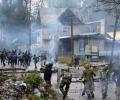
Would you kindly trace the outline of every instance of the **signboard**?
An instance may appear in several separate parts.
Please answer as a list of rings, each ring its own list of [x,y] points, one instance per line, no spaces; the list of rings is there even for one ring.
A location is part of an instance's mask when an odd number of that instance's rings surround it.
[[[85,50],[85,54],[91,54],[91,50],[92,52],[91,47],[92,46],[87,45],[86,44]]]
[[[98,58],[97,54],[96,56],[92,56],[91,59],[92,62],[97,62],[99,58]]]
[[[79,40],[79,52],[84,52],[84,44],[85,46],[84,41],[83,39],[81,40]]]
[[[92,46],[92,52],[98,52],[98,50],[96,46]]]

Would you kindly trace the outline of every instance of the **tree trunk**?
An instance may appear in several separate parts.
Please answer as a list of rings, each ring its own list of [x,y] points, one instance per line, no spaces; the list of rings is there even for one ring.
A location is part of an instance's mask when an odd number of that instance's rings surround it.
[[[119,20],[119,16],[117,10],[116,12],[115,21],[114,28],[113,39],[112,44],[111,53],[110,64],[110,68],[112,68],[112,66],[114,55],[115,43],[116,33],[118,25]]]

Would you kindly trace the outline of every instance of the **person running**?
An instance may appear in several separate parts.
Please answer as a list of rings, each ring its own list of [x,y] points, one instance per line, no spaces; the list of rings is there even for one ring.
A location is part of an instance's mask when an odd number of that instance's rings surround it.
[[[33,57],[35,68],[36,70],[37,68],[37,66],[38,58],[35,54]]]
[[[5,62],[6,56],[4,50],[1,54],[0,59],[1,57],[1,65],[6,66]]]
[[[74,67],[77,68],[77,66],[79,70],[79,59],[80,58],[76,57],[74,59]]]
[[[31,57],[32,57],[30,52],[28,52],[28,66],[30,66],[31,61]]]
[[[72,80],[72,76],[69,71],[69,68],[67,71],[63,73],[61,83],[60,81],[60,85],[59,88],[63,95],[63,100],[65,100],[65,99],[67,96],[70,86]]]
[[[10,65],[11,61],[10,55],[11,57],[11,53],[10,50],[7,54],[8,65]]]
[[[96,75],[92,69],[91,71],[91,65],[90,64],[86,64],[84,65],[85,69],[83,72],[81,79],[84,79],[84,92],[87,94],[88,98],[88,99],[93,98],[94,98],[94,82],[93,77],[96,76]]]
[[[21,65],[21,57],[22,59],[21,55],[21,51],[19,51],[18,56],[18,63],[17,61],[18,65]]]

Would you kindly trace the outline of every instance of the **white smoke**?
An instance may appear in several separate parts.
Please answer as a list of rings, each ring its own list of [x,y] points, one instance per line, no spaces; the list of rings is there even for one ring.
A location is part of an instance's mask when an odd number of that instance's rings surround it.
[[[55,62],[57,58],[56,59],[57,55],[58,47],[59,39],[57,34],[53,34],[52,38],[51,36],[51,41],[50,45],[51,47],[49,51],[50,56],[51,60],[52,63],[56,63]]]
[[[57,20],[54,20],[54,23],[51,25],[50,23],[49,29],[51,41],[50,39],[50,45],[49,54],[50,60],[52,63],[56,63],[55,62],[57,58],[56,59],[57,55],[58,47],[59,41],[59,37],[58,24]]]

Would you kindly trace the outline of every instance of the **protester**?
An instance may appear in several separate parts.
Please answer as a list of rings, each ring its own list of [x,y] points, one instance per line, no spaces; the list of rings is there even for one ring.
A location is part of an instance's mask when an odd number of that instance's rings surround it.
[[[30,66],[31,60],[32,57],[30,52],[28,52],[28,66]]]
[[[53,64],[52,63],[48,63],[50,64],[47,64],[44,71],[44,75],[45,85],[45,90],[49,93],[47,94],[51,95],[51,82],[52,72],[52,68]]]
[[[18,65],[22,66],[22,53],[20,51],[18,54]]]
[[[6,58],[5,51],[3,51],[0,56],[1,61],[1,65],[6,66],[5,62]]]
[[[25,67],[29,66],[30,66],[31,61],[31,57],[32,57],[30,52],[26,52],[28,51],[24,52],[18,51],[17,53],[17,50],[7,50],[3,49],[5,50],[0,51],[0,55],[1,65],[6,66],[6,64],[11,65],[11,67],[13,67],[18,66],[16,65],[23,66],[24,67],[25,65]]]
[[[77,66],[79,70],[79,59],[80,58],[76,57],[74,59],[74,67],[77,68]]]
[[[35,54],[33,57],[35,68],[36,70],[37,68],[38,56],[37,58]]]

